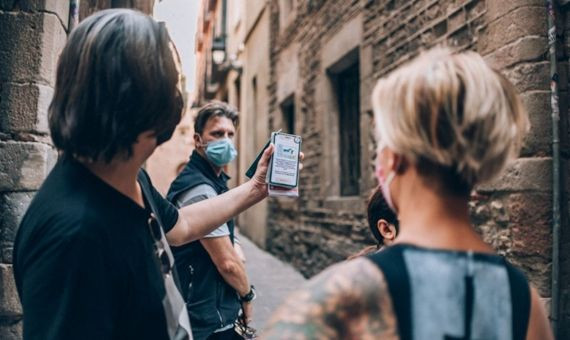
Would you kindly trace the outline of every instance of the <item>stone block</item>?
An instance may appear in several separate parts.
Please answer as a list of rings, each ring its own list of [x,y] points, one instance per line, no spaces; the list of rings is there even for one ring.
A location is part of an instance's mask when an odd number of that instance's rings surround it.
[[[328,40],[324,42],[324,45],[320,53],[322,65],[327,69],[337,62],[344,56],[352,50],[359,47],[361,43],[363,34],[362,30],[363,26],[362,21],[362,15],[358,15],[343,25],[341,29]]]
[[[57,15],[65,28],[67,27],[69,14],[69,1],[53,0],[0,0],[0,10],[18,12],[16,11],[33,12],[48,12]]]
[[[520,64],[510,69],[503,71],[503,73],[514,85],[519,93],[522,93],[528,91],[548,91],[550,88],[550,77],[549,62],[544,62],[526,63]],[[562,85],[562,78],[560,82]]]
[[[0,142],[0,192],[7,191],[22,191],[37,190],[51,169],[55,162],[56,158],[56,153],[52,147],[45,144],[29,142]]]
[[[529,115],[530,129],[524,140],[521,152],[521,156],[546,156],[550,155],[551,149],[551,138],[552,134],[550,96],[550,92],[544,91],[540,92],[526,92],[521,95],[521,99]]]
[[[12,265],[4,264],[0,264],[0,317],[16,317],[22,315],[22,310],[21,305],[19,300],[13,275]]]
[[[58,17],[52,14],[48,13],[44,17],[43,28],[42,51],[42,61],[40,71],[40,79],[44,82],[54,87],[58,59],[61,52],[67,41],[67,33],[61,25]]]
[[[488,24],[486,34],[482,35],[478,41],[478,50],[481,54],[485,55],[521,38],[531,36],[546,36],[546,11],[542,3],[539,7],[520,7],[514,10],[508,12],[500,18]]]
[[[36,84],[25,84],[5,83],[0,88],[0,132],[27,132],[48,133],[48,108],[53,95],[53,89],[47,86]]]
[[[50,0],[34,0],[34,2],[39,2],[41,10],[52,13],[56,15],[63,26],[64,29],[67,30],[69,19],[69,13],[70,1]]]
[[[500,177],[489,183],[479,185],[476,190],[483,193],[489,192],[500,191],[512,192],[521,191],[549,192],[551,189],[552,177],[551,158],[519,158],[506,168]]]
[[[486,1],[488,21],[491,22],[498,18],[502,17],[511,12],[519,8],[524,7],[540,7],[544,8],[544,0],[510,0],[508,1]]]
[[[14,321],[13,319],[3,320],[0,324],[0,339],[7,340],[19,340],[23,339],[23,324],[20,317]]]
[[[5,12],[0,14],[0,48],[0,83],[9,81],[20,82],[30,82],[36,78],[40,68],[41,62],[41,44],[42,36],[41,32],[42,22],[42,14],[13,13]]]
[[[551,234],[552,212],[552,196],[548,193],[537,194],[531,193],[516,193],[509,196],[506,203],[512,231],[511,235],[513,244],[512,251],[529,256],[538,256],[547,260],[551,255],[551,249],[552,243]]]
[[[0,61],[0,83],[10,82],[21,83],[39,82],[53,87],[55,80],[55,74],[58,56],[66,41],[67,35],[57,16],[49,13],[35,12],[30,13],[20,12],[5,12],[0,14]]]
[[[500,48],[485,56],[485,60],[494,68],[498,70],[503,70],[519,63],[535,61],[543,61],[548,49],[547,42],[547,38],[543,36],[527,36],[529,37],[524,37],[501,48]]]
[[[12,192],[0,194],[0,247],[5,248],[10,247],[14,241],[19,224],[26,210],[34,196],[34,192]]]

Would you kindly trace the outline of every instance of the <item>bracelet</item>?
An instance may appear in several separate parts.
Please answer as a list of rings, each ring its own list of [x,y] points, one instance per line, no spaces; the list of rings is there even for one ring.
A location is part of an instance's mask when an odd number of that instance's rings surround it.
[[[256,297],[255,287],[252,284],[250,287],[250,291],[246,294],[244,296],[240,296],[239,298],[240,302],[249,302],[253,301]]]

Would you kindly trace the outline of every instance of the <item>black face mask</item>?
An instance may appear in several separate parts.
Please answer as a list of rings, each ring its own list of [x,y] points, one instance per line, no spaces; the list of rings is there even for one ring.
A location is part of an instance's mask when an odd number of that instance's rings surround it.
[[[172,136],[176,128],[176,125],[174,125],[156,136],[157,142],[157,146],[158,146],[169,140]]]

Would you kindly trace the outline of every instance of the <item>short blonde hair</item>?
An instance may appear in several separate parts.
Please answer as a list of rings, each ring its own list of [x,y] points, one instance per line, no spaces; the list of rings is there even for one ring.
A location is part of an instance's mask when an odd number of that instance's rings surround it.
[[[372,100],[376,125],[376,137],[380,142],[416,165],[427,162],[438,169],[445,169],[448,174],[456,174],[458,180],[469,189],[478,183],[490,180],[497,176],[511,159],[517,156],[529,124],[527,115],[513,85],[503,76],[489,67],[480,55],[473,52],[453,53],[450,49],[438,47],[422,54],[406,65],[394,71],[385,78],[379,80],[373,91]]]

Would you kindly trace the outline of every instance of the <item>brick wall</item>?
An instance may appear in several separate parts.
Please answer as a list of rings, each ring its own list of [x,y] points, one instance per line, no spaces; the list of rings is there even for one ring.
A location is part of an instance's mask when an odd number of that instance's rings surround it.
[[[499,180],[479,188],[470,206],[474,224],[485,240],[516,265],[523,269],[548,304],[551,281],[551,256],[552,194],[550,94],[546,9],[542,0],[485,1],[481,0],[457,0],[451,1],[356,0],[352,1],[320,1],[298,2],[297,17],[289,28],[279,28],[279,7],[276,0],[272,4],[271,54],[270,117],[276,117],[280,114],[275,92],[279,76],[274,69],[280,55],[291,44],[299,44],[298,52],[300,85],[297,91],[297,119],[302,128],[298,131],[304,138],[303,149],[307,156],[300,183],[301,197],[296,201],[270,199],[267,248],[281,258],[289,261],[306,276],[311,276],[366,245],[373,243],[364,218],[364,200],[375,183],[373,177],[374,140],[370,128],[362,138],[362,149],[368,150],[362,175],[367,185],[358,200],[345,204],[340,200],[331,204],[331,199],[322,188],[327,185],[323,156],[329,145],[323,143],[329,131],[319,117],[326,114],[316,101],[320,74],[327,71],[322,64],[323,56],[317,52],[354,17],[362,16],[362,34],[360,47],[361,77],[361,120],[371,124],[369,97],[376,80],[412,58],[422,49],[444,42],[455,48],[477,50],[492,65],[503,72],[516,86],[529,112],[532,127],[519,158]],[[560,104],[562,115],[563,157],[568,158],[567,98],[568,92],[567,61],[570,44],[566,33],[570,28],[570,19],[565,8],[558,8],[561,45],[559,50]],[[568,259],[570,234],[563,231],[561,266],[562,273],[561,324],[567,324],[570,317]],[[563,230],[567,225],[568,209],[566,203],[563,213]],[[568,329],[561,329],[561,335],[568,336]]]

